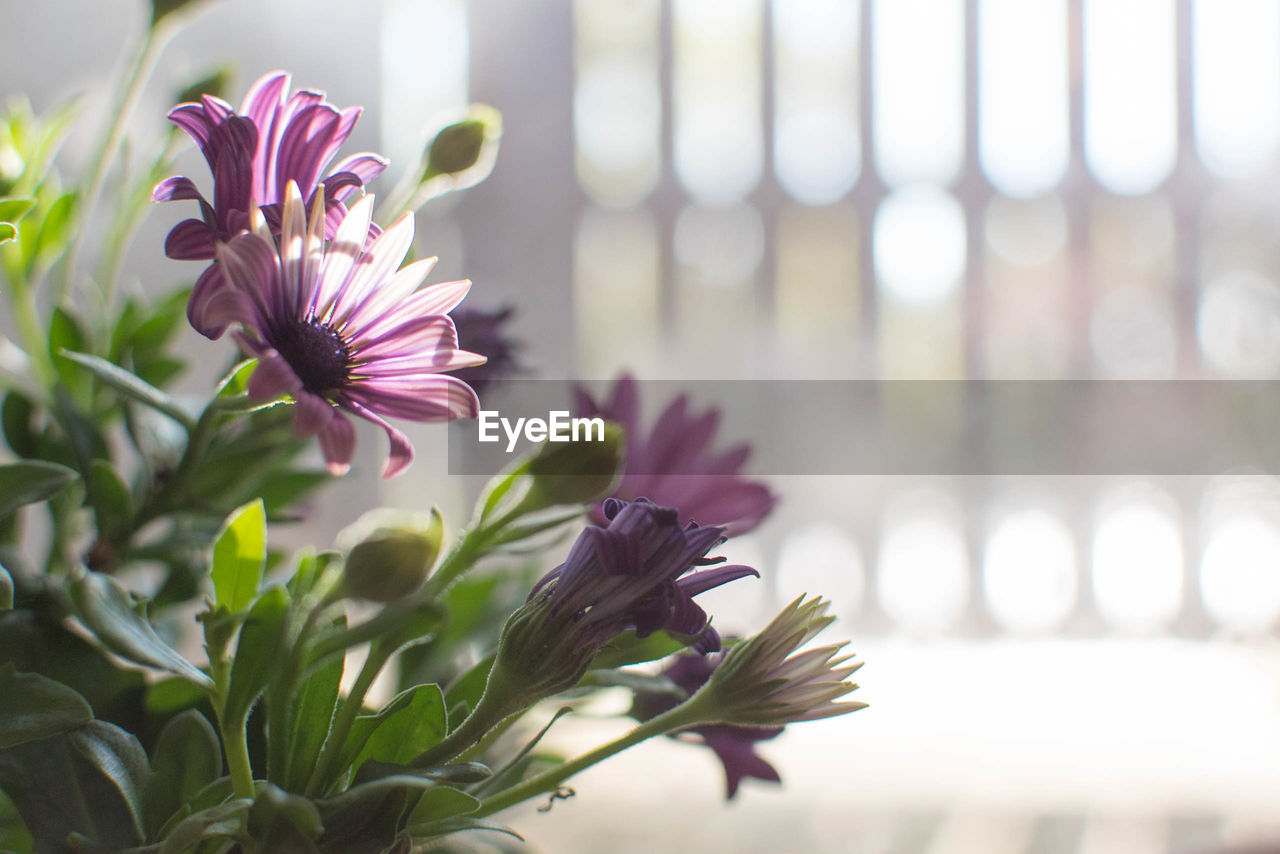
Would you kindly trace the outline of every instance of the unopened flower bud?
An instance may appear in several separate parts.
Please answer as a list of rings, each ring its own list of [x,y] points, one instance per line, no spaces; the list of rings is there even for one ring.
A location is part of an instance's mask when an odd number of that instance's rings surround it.
[[[198,5],[204,0],[152,0],[152,24],[153,28],[168,16],[180,11],[186,7]]]
[[[583,438],[566,442],[544,442],[529,464],[529,473],[533,479],[531,494],[543,506],[568,505],[590,502],[608,493],[617,475],[625,454],[625,435],[617,424],[605,422],[602,428],[588,425]]]
[[[477,104],[470,106],[467,117],[440,130],[427,148],[424,158],[422,182],[441,175],[457,175],[476,169],[475,174],[467,176],[466,180],[454,186],[468,186],[478,182],[490,171],[502,129],[501,117],[498,111],[486,105]]]
[[[433,509],[429,517],[389,517],[384,511],[374,511],[352,527],[368,532],[348,550],[344,571],[344,590],[351,597],[386,603],[393,601],[415,590],[425,580],[439,553],[443,536],[443,520],[438,510]],[[387,520],[385,524],[378,524],[379,519]]]

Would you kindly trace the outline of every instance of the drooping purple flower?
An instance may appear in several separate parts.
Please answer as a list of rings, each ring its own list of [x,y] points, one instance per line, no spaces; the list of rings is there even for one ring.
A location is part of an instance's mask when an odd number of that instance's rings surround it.
[[[679,396],[667,406],[647,433],[641,428],[639,395],[636,380],[629,374],[618,379],[609,398],[598,403],[583,387],[575,389],[577,415],[587,417],[599,416],[620,424],[626,432],[627,450],[623,474],[612,496],[629,501],[643,495],[658,503],[679,509],[681,519],[724,527],[730,537],[752,530],[772,511],[778,499],[766,485],[739,474],[751,452],[750,444],[742,443],[716,453],[711,447],[719,426],[720,412],[713,408],[699,415],[691,413],[687,395]],[[603,506],[597,505],[591,516],[599,524],[603,523]]]
[[[520,367],[517,361],[518,342],[508,336],[506,327],[514,311],[514,307],[506,306],[495,310],[461,307],[451,315],[457,328],[460,343],[472,351],[485,356],[487,360],[484,364],[455,372],[455,376],[467,382],[479,394],[500,380],[519,372]]]
[[[369,236],[373,197],[362,198],[346,214],[326,248],[324,206],[313,204],[309,219],[298,186],[290,182],[286,190],[278,241],[257,207],[250,211],[251,229],[219,247],[218,262],[225,270],[227,285],[209,298],[207,316],[222,327],[238,322],[237,341],[260,360],[248,384],[249,397],[266,400],[287,393],[295,400],[294,429],[299,436],[316,435],[333,474],[345,473],[354,451],[354,427],[345,413],[355,414],[385,429],[391,445],[384,478],[400,473],[412,460],[413,449],[406,436],[383,419],[383,415],[418,421],[444,421],[478,414],[478,398],[467,384],[442,372],[481,363],[484,357],[459,349],[456,332],[448,313],[463,299],[471,284],[466,280],[419,287],[436,260],[430,257],[397,270],[412,242],[414,227],[412,212],[404,215],[370,242]]]
[[[388,161],[369,152],[349,156],[325,172],[353,128],[363,108],[353,107],[341,110],[326,101],[324,92],[303,89],[290,93],[290,75],[275,71],[259,79],[248,92],[238,113],[222,99],[205,95],[199,103],[178,104],[168,118],[197,142],[214,178],[213,200],[209,201],[186,176],[172,176],[154,187],[152,201],[194,200],[200,204],[201,218],[182,221],[170,231],[165,246],[166,256],[180,260],[215,260],[218,247],[249,227],[250,207],[257,205],[275,234],[280,230],[280,206],[288,183],[295,182],[309,206],[323,179],[327,237],[332,237],[347,211],[343,202],[384,170]],[[213,263],[201,274],[188,303],[188,315],[193,327],[209,338],[219,338],[226,329],[208,318],[208,305],[225,283],[220,267]]]
[[[704,610],[693,601],[693,596],[748,575],[759,577],[757,571],[741,564],[689,572],[694,568],[722,563],[725,558],[706,558],[707,551],[724,541],[724,529],[691,522],[681,527],[678,511],[641,498],[629,503],[612,497],[602,502],[607,527],[589,527],[581,533],[563,564],[547,574],[535,586],[529,598],[548,597],[553,612],[569,615],[585,635],[606,640],[631,627],[640,638],[662,629],[688,636],[700,636],[694,648],[707,653],[719,648],[720,640]]]
[[[671,738],[702,744],[713,751],[723,766],[726,783],[726,799],[734,798],[743,779],[750,777],[773,783],[782,782],[775,768],[755,752],[756,743],[773,739],[783,732],[784,727],[748,727],[720,724],[710,724],[671,733]],[[723,656],[713,655],[682,654],[676,657],[662,674],[684,692],[685,697],[692,696],[706,683]],[[684,698],[662,691],[637,691],[629,714],[637,720],[644,722],[679,705]]]

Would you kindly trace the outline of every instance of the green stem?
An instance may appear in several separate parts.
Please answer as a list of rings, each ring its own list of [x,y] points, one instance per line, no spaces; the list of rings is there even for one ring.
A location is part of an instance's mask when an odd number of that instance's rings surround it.
[[[103,280],[104,295],[103,300],[104,308],[109,317],[128,246],[135,232],[149,209],[151,187],[164,176],[181,146],[183,138],[176,128],[171,128],[163,150],[151,169],[128,196],[126,204],[117,217],[106,244],[99,271],[99,278]]]
[[[46,334],[40,319],[34,289],[30,281],[12,283],[11,294],[11,303],[13,307],[14,319],[24,350],[31,359],[40,378],[47,385],[53,385],[56,381],[56,374],[49,351]]]
[[[63,262],[62,275],[56,301],[60,302],[68,294],[77,263],[83,235],[87,230],[82,225],[93,212],[104,185],[109,162],[118,149],[129,118],[134,109],[168,39],[172,32],[172,27],[149,27],[127,73],[119,95],[113,105],[111,121],[87,173],[86,190],[77,207],[77,222],[72,231],[72,238]]]
[[[209,649],[206,643],[206,649],[209,655],[210,672],[214,685],[210,698],[215,714],[216,721],[222,740],[229,773],[236,797],[253,799],[255,793],[254,782],[248,754],[245,719],[228,722],[225,716],[225,705],[229,684],[230,666],[225,649]]]
[[[583,770],[649,738],[688,727],[699,722],[701,715],[696,698],[637,726],[624,735],[564,764],[558,766],[483,801],[478,811],[469,817],[477,818],[487,816],[540,794],[555,791],[561,783]]]
[[[214,398],[207,406],[190,432],[187,446],[173,474],[143,505],[135,515],[134,526],[135,531],[150,521],[171,511],[176,503],[180,503],[192,477],[198,469],[214,438],[222,415],[233,405],[224,399]]]
[[[219,721],[222,732],[228,768],[236,797],[252,799],[256,793],[248,753],[244,721],[236,723],[229,728],[225,727],[220,715]]]
[[[334,765],[345,743],[355,719],[363,709],[363,702],[366,694],[394,650],[389,646],[375,643],[371,647],[365,661],[349,694],[341,702],[328,738],[306,787],[306,794],[313,797],[322,794]]]

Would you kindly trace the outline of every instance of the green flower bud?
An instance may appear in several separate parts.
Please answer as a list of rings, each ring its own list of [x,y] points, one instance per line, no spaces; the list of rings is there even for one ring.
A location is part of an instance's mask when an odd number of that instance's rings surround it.
[[[352,597],[386,603],[402,597],[418,588],[426,578],[439,553],[443,537],[443,521],[439,511],[433,508],[429,516],[407,516],[379,511],[369,513],[342,535],[340,539],[350,538],[355,530],[366,531],[347,553],[344,570],[344,591]]]
[[[607,495],[615,481],[625,455],[625,437],[622,428],[616,424],[609,422],[604,424],[602,437],[592,429],[586,430],[586,439],[566,442],[544,442],[530,461],[528,471],[532,478],[531,497],[542,507],[587,503]]]
[[[454,188],[473,185],[486,176],[491,170],[502,128],[501,116],[494,108],[480,104],[470,106],[467,117],[440,130],[425,151],[421,181],[424,182],[441,175],[456,175]],[[464,176],[460,173],[471,173]]]

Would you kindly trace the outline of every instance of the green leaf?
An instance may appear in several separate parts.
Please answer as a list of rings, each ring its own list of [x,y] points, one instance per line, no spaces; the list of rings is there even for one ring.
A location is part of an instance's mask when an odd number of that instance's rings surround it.
[[[260,784],[257,795],[249,811],[247,826],[250,835],[261,851],[302,852],[314,852],[318,850],[312,841],[320,834],[323,828],[320,815],[315,804],[303,797],[287,793],[271,783]]]
[[[443,694],[437,684],[415,686],[400,693],[375,715],[357,717],[343,746],[338,765],[339,769],[350,766],[357,770],[367,760],[387,763],[406,764],[423,751],[439,742],[447,732],[447,715]]]
[[[130,372],[99,357],[69,349],[63,348],[57,354],[84,367],[108,385],[125,396],[164,414],[188,429],[194,429],[195,420],[169,395]]]
[[[92,721],[72,731],[0,751],[0,786],[11,798],[36,842],[37,852],[67,852],[66,840],[74,833],[92,841],[98,850],[120,851],[140,845],[144,840],[140,818],[141,792],[149,773],[145,753],[135,737],[117,727],[101,721]]]
[[[11,223],[16,223],[35,205],[35,200],[30,198],[13,198],[0,198],[0,222]]]
[[[612,639],[593,660],[590,666],[592,670],[610,669],[664,658],[687,647],[689,642],[663,631],[655,632],[644,638],[639,638],[634,630],[629,630]]]
[[[0,407],[0,420],[6,441],[15,454],[21,457],[31,457],[37,455],[38,439],[34,424],[35,408],[28,398],[16,392],[6,394]]]
[[[78,351],[87,347],[87,338],[79,322],[70,312],[60,306],[54,308],[50,321],[49,329],[48,350],[62,384],[74,394],[78,400],[85,400],[81,395],[87,387],[87,378],[62,358],[63,351]]]
[[[424,793],[410,818],[411,832],[420,832],[414,829],[434,822],[458,816],[471,814],[478,811],[481,801],[473,796],[454,788],[438,786]]]
[[[45,261],[49,260],[60,254],[67,244],[69,237],[69,227],[72,221],[76,200],[75,192],[62,194],[52,205],[45,215],[36,238],[34,256],[34,260]]]
[[[243,726],[254,703],[284,663],[284,648],[289,600],[284,588],[274,587],[263,594],[252,607],[241,629],[231,672],[231,679],[224,709],[225,718],[230,726]]]
[[[7,222],[0,222],[0,245],[12,241],[16,239],[18,235],[18,231],[15,226]]]
[[[87,500],[93,507],[99,533],[108,537],[114,538],[131,530],[133,517],[133,502],[129,489],[107,461],[96,458],[92,463],[87,482]]]
[[[449,710],[461,705],[468,709],[474,709],[483,693],[494,661],[494,654],[490,655],[478,662],[450,686],[446,694],[446,700]]]
[[[188,709],[170,720],[161,731],[152,754],[152,776],[147,787],[144,811],[149,838],[154,838],[159,830],[179,809],[193,800],[198,793],[222,775],[222,759],[220,745],[214,730],[204,715],[194,709]]]
[[[0,611],[5,611],[12,610],[14,603],[14,585],[12,577],[8,571],[2,566],[0,566]]]
[[[5,516],[24,505],[47,500],[60,492],[80,477],[74,470],[54,463],[39,461],[27,461],[0,466],[0,516]]]
[[[34,673],[18,673],[11,663],[0,667],[0,750],[29,742],[47,738],[82,726],[93,720],[93,712],[87,702],[76,691],[65,685]]]
[[[293,728],[286,762],[285,783],[290,790],[299,791],[306,785],[328,735],[338,698],[341,679],[344,669],[343,657],[338,656],[331,659],[312,673],[292,700],[292,715]]]
[[[215,602],[237,612],[246,608],[256,595],[263,575],[266,553],[266,524],[265,509],[261,499],[256,499],[237,509],[229,516],[215,540],[212,556],[211,575],[215,588]]]
[[[160,638],[144,614],[143,604],[113,578],[97,572],[88,571],[68,585],[78,618],[108,650],[136,664],[168,672],[184,678],[206,690],[212,689],[212,680]]]
[[[252,802],[247,799],[236,799],[195,812],[178,822],[166,835],[158,854],[184,854],[193,850],[200,841],[223,836],[237,836],[242,826],[241,814],[247,810]]]
[[[628,670],[614,669],[605,670],[589,670],[576,687],[622,687],[637,692],[666,694],[682,699],[686,696],[686,692],[669,679],[660,675]]]

